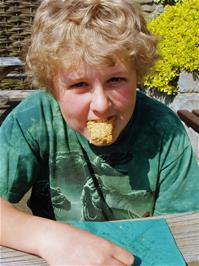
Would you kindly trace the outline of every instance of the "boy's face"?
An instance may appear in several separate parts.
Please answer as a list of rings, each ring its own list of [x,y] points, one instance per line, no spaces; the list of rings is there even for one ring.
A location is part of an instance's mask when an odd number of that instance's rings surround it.
[[[65,120],[70,127],[77,131],[89,140],[90,134],[87,128],[87,122],[90,120],[101,120],[115,118],[115,124],[113,134],[113,143],[117,140],[120,134],[129,121],[134,111],[136,95],[136,73],[135,69],[125,66],[123,63],[119,62],[114,66],[107,66],[99,68],[80,63],[78,70],[59,71],[53,80],[55,96],[59,104],[62,113]]]

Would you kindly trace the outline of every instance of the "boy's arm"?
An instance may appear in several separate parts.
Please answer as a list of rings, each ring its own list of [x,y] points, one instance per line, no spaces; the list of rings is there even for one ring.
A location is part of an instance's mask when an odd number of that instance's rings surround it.
[[[132,254],[120,247],[106,240],[81,229],[75,227],[50,220],[23,213],[14,208],[11,204],[2,199],[1,202],[1,245],[7,246],[16,249],[41,256],[51,265],[120,265],[131,265],[134,259]]]
[[[179,213],[199,210],[199,174],[199,166],[197,162],[193,151],[191,145],[188,145],[184,150],[178,157],[177,159],[165,165],[160,174],[159,187],[159,193],[156,201],[154,215],[162,215],[172,213]],[[168,156],[169,158],[172,156]]]

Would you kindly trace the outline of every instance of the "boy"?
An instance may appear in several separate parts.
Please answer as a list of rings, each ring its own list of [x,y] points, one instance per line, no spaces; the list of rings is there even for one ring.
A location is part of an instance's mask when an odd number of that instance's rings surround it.
[[[41,4],[35,16],[30,47],[26,59],[29,70],[33,76],[35,84],[46,88],[48,92],[42,91],[35,93],[22,102],[9,116],[1,127],[1,181],[2,211],[2,244],[41,256],[51,265],[131,265],[134,259],[132,254],[110,242],[64,223],[79,219],[94,221],[116,220],[197,210],[196,199],[198,184],[196,176],[198,169],[188,138],[182,125],[174,113],[161,104],[136,91],[137,83],[141,81],[144,75],[157,59],[156,48],[156,40],[150,34],[139,9],[132,0],[45,0]],[[28,204],[35,216],[24,214],[14,209],[6,200],[12,203],[18,202],[32,186],[32,193]]]

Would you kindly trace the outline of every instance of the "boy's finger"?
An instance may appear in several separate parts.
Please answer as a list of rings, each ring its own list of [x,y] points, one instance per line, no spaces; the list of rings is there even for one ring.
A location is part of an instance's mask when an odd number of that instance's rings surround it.
[[[127,265],[118,260],[114,258],[108,263],[109,266],[113,265],[114,266],[127,266]],[[129,265],[128,264],[128,266],[129,266]]]
[[[118,246],[116,246],[114,252],[114,258],[122,263],[122,265],[128,265],[128,266],[132,265],[134,261],[134,257],[131,253],[124,249]]]

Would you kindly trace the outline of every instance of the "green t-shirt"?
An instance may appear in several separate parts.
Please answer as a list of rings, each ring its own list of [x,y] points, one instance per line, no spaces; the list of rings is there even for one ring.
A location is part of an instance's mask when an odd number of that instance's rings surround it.
[[[32,187],[32,193],[29,204],[34,214],[45,217],[67,222],[74,220],[92,220],[99,221],[124,219],[198,210],[199,180],[199,169],[188,138],[183,126],[175,114],[166,106],[148,97],[141,92],[137,92],[136,107],[132,118],[116,142],[110,146],[102,147],[97,147],[91,144],[82,136],[69,127],[63,118],[58,105],[54,98],[45,91],[41,91],[32,94],[13,110],[0,129],[0,156],[1,160],[0,175],[0,192],[1,196],[14,203],[19,201],[26,192]]]

